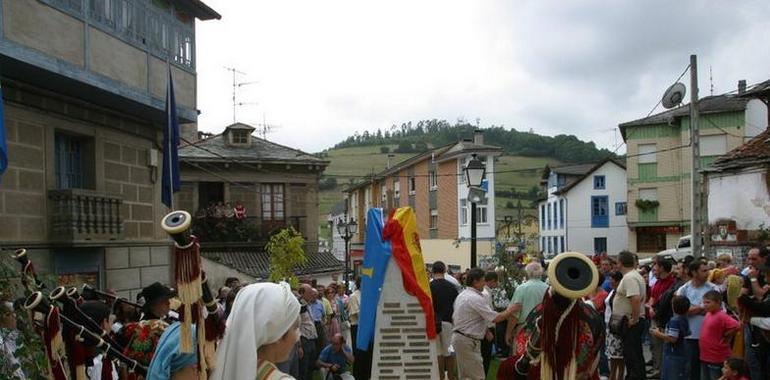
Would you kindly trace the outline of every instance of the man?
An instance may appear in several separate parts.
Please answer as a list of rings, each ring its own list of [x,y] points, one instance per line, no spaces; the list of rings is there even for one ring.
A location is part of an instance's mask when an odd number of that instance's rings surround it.
[[[541,303],[548,286],[542,281],[543,269],[539,262],[531,262],[525,268],[525,272],[527,281],[515,289],[511,302],[512,310],[512,314],[508,321],[506,332],[506,341],[511,347],[512,351],[516,351],[513,345],[514,338],[518,332],[519,327],[526,319],[529,314],[537,305]]]
[[[709,291],[717,289],[712,283],[707,281],[708,275],[708,269],[707,265],[704,261],[696,259],[691,262],[688,268],[688,273],[691,279],[686,283],[677,291],[676,295],[687,297],[690,302],[691,306],[687,314],[691,334],[685,338],[687,356],[686,371],[689,375],[690,379],[700,380],[700,365],[699,342],[701,326],[705,317],[706,311],[703,306],[703,295]]]
[[[495,311],[500,312],[506,309],[510,303],[510,299],[505,289],[501,286],[496,273],[495,276],[494,286],[488,284],[492,298],[493,307]],[[497,352],[492,353],[502,357],[508,357],[510,353],[510,349],[505,340],[505,335],[507,328],[508,320],[506,319],[496,324],[493,331],[495,340],[494,342]]]
[[[488,328],[483,340],[481,342],[481,351],[484,370],[484,374],[488,373],[491,364],[493,343],[496,323],[488,323]],[[496,272],[490,271],[486,273],[484,278],[486,283],[483,288],[482,294],[488,302],[491,309],[496,311],[494,300],[493,292],[497,287],[498,276]]]
[[[355,280],[355,291],[349,296],[349,317],[351,325],[351,344],[353,347],[354,357],[356,364],[353,369],[353,374],[356,379],[362,380],[369,379],[371,371],[371,354],[356,348],[357,336],[360,314],[361,292],[361,277],[357,277]]]
[[[455,362],[450,352],[451,337],[453,328],[452,317],[454,311],[453,306],[458,295],[458,291],[452,283],[446,279],[446,271],[446,267],[444,263],[440,261],[435,261],[432,266],[433,279],[430,283],[434,313],[437,324],[439,335],[437,340],[438,364],[440,380],[444,380],[444,373],[447,372],[447,377],[451,380],[456,380],[455,371]]]
[[[473,268],[466,274],[466,289],[461,292],[455,301],[453,316],[454,328],[451,341],[456,353],[460,379],[481,380],[486,379],[480,348],[481,340],[485,338],[488,323],[496,323],[509,317],[513,313],[510,305],[504,312],[496,313],[482,294],[485,284],[485,272],[478,268]]]
[[[763,265],[768,256],[768,250],[766,246],[759,245],[751,248],[748,252],[746,260],[747,266],[740,272],[743,278],[742,295],[757,302],[762,301],[766,295],[765,287],[767,283],[764,276],[757,269]],[[761,378],[763,374],[763,366],[760,362],[758,354],[758,350],[762,341],[761,332],[759,329],[753,327],[749,324],[745,324],[744,329],[744,346],[746,363],[752,378]],[[747,312],[745,307],[747,302],[741,302],[743,313],[744,319],[754,316]]]
[[[316,347],[318,336],[314,321],[310,309],[310,303],[315,297],[313,290],[308,284],[302,284],[298,290],[300,297],[300,328],[299,365],[299,380],[312,380],[314,365],[317,359],[317,352]]]
[[[600,269],[601,275],[600,281],[602,281],[601,286],[605,291],[609,293],[612,289],[610,280],[611,276],[610,275],[613,270],[614,265],[613,260],[609,257],[604,257],[601,261]]]
[[[349,372],[349,364],[355,363],[351,347],[345,344],[344,337],[340,334],[335,334],[332,338],[331,343],[322,350],[318,360],[318,365],[322,370],[322,378],[326,380],[328,372],[332,373],[335,379],[348,380],[356,380]]]
[[[623,251],[618,254],[618,259],[623,277],[618,285],[613,302],[612,318],[628,318],[627,326],[622,337],[623,355],[627,373],[626,379],[646,379],[645,363],[642,348],[642,336],[644,325],[643,319],[644,315],[643,304],[646,297],[646,285],[644,279],[636,269],[637,260],[635,255],[628,251]]]
[[[674,285],[676,278],[671,272],[673,266],[671,261],[663,258],[657,258],[654,263],[652,269],[657,279],[651,289],[649,298],[647,304],[651,311],[653,327],[658,327],[661,331],[665,331],[665,327],[670,316],[666,319],[657,318],[654,311],[658,308],[662,295]],[[652,334],[650,337],[651,352],[653,357],[653,377],[660,373],[662,366],[663,341]]]
[[[234,277],[228,277],[225,282],[225,286],[231,289],[234,289],[241,286],[240,280],[238,278]]]
[[[326,332],[324,326],[325,309],[323,304],[319,299],[319,291],[311,287],[310,291],[311,291],[308,302],[309,310],[315,326],[317,334],[316,348],[315,352],[317,356],[326,344],[326,338],[325,340]]]

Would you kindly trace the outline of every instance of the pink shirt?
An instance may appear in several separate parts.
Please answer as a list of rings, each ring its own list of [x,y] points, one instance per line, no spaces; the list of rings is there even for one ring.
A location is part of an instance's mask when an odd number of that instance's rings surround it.
[[[727,315],[723,309],[716,312],[708,312],[705,317],[701,328],[699,344],[701,361],[711,363],[722,363],[726,360],[731,357],[731,350],[729,343],[723,342],[723,337],[726,331],[740,328],[740,323]]]

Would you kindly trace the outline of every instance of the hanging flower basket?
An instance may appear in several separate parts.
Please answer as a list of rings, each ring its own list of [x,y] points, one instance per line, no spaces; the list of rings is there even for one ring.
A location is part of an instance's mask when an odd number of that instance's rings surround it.
[[[644,212],[652,210],[658,207],[659,205],[659,201],[655,200],[637,199],[635,203],[635,206]]]

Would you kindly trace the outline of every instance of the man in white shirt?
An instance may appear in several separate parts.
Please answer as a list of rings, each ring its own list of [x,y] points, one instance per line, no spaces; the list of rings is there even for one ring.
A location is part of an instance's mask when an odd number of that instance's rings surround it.
[[[645,365],[642,348],[642,341],[644,310],[643,306],[646,296],[646,285],[643,278],[636,269],[637,263],[636,255],[628,251],[621,251],[618,256],[618,260],[621,265],[620,271],[624,276],[618,285],[613,302],[612,317],[627,317],[627,327],[622,337],[623,352],[627,374],[626,379],[646,379]]]
[[[495,312],[489,301],[482,293],[486,284],[484,271],[478,268],[473,268],[468,273],[466,279],[466,287],[455,300],[453,316],[454,326],[452,338],[452,345],[456,353],[460,379],[481,380],[486,378],[480,349],[481,341],[486,336],[488,323],[498,323],[512,315],[512,305],[502,312]]]

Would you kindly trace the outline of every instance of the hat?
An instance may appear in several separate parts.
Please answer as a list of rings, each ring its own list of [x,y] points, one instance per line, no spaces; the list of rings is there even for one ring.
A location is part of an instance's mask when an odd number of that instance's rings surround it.
[[[169,288],[165,286],[158,282],[156,282],[142,289],[142,295],[147,305],[152,305],[163,299],[169,299],[173,297],[173,294]]]

